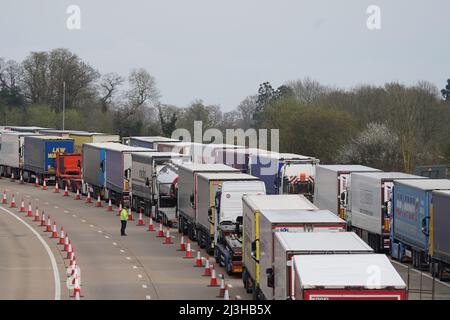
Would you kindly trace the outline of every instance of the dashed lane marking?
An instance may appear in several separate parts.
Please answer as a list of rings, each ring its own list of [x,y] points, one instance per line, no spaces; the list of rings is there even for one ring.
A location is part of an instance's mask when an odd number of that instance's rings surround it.
[[[146,300],[151,300],[151,296],[150,295],[146,295]]]
[[[91,224],[92,225],[88,225],[92,228],[95,226]]]
[[[126,252],[122,249],[120,249],[120,252],[122,253]]]
[[[47,202],[43,203],[46,205],[49,205],[49,203]]]
[[[0,209],[6,212],[18,220],[22,223],[37,237],[44,247],[48,254],[50,259],[53,271],[54,278],[55,300],[60,300],[61,298],[61,288],[60,283],[61,283],[59,271],[57,265],[56,260],[51,250],[45,241],[39,233],[26,222],[21,218],[12,212],[4,208],[0,207]]]
[[[138,274],[138,278],[141,279],[142,279],[142,275],[140,274]]]
[[[134,265],[133,268],[133,269],[137,269],[138,267]]]
[[[77,217],[74,213],[72,216],[72,217],[76,218]]]
[[[58,206],[54,206],[55,210],[56,209],[60,208]]]
[[[64,213],[69,213],[69,211],[65,210],[64,209]]]
[[[126,257],[127,260],[131,260],[131,257]]]
[[[106,235],[105,238],[108,239],[109,239],[109,236]]]
[[[98,230],[98,233],[102,233],[102,230]]]
[[[80,221],[84,223],[87,221],[83,219]]]
[[[143,289],[147,289],[147,285],[143,284],[142,287]]]
[[[112,243],[114,244],[112,245],[117,246],[117,243],[115,242]]]

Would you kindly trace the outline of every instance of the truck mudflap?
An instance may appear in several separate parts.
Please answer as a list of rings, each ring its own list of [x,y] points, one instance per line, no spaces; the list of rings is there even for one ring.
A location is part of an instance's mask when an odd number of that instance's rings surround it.
[[[402,290],[305,290],[303,293],[303,299],[306,300],[407,300],[407,295],[406,291]]]

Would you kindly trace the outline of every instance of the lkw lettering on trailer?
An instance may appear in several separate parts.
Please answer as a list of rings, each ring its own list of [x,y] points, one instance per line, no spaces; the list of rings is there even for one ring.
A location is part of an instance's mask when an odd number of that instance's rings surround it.
[[[56,158],[56,154],[59,153],[65,153],[66,148],[54,148],[56,147],[52,148],[52,152],[50,153],[48,153],[47,157],[50,158]]]

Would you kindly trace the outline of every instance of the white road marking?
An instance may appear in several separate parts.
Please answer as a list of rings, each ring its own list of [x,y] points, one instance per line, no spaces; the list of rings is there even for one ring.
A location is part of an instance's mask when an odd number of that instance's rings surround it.
[[[28,195],[25,195],[26,198],[30,198],[32,196]]]
[[[50,259],[53,271],[54,278],[55,292],[55,300],[60,300],[61,298],[61,290],[60,281],[61,283],[59,272],[55,258],[51,250],[41,235],[26,222],[21,218],[12,212],[2,207],[0,207],[3,210],[24,224],[28,229],[32,231],[35,236],[37,237],[44,247],[48,254]]]
[[[146,300],[150,300],[151,298],[151,296],[150,295],[146,295]]]
[[[80,221],[84,223],[87,221],[83,219]]]
[[[133,269],[137,269],[138,267],[134,265],[133,268]]]
[[[147,285],[143,284],[142,287],[143,289],[147,289]]]
[[[69,213],[69,211],[65,210],[64,213]]]
[[[108,239],[109,239],[109,236],[106,235],[105,238]]]
[[[102,230],[98,230],[98,233],[102,233]]]
[[[71,216],[76,217],[78,217],[74,214]]]
[[[112,243],[114,244],[112,245],[117,246],[117,243],[115,242]]]
[[[120,249],[120,252],[122,253],[126,252],[124,250]]]
[[[407,266],[402,263],[392,259],[390,259],[391,262],[403,267],[406,269],[409,267]],[[450,288],[450,284],[443,282],[436,278],[435,280],[439,283]],[[423,276],[432,280],[433,278],[432,276],[426,273],[423,273]],[[411,268],[409,269],[419,274],[422,272],[413,268]]]
[[[35,201],[39,201],[40,200],[36,198]]]
[[[138,274],[138,278],[141,279],[142,277],[142,275],[140,274]]]
[[[131,257],[126,257],[127,260],[131,260]]]
[[[58,206],[54,206],[55,210],[56,209],[60,208]]]
[[[49,203],[47,202],[45,202],[45,205],[49,205]]]
[[[91,224],[90,227],[93,228],[95,226]]]

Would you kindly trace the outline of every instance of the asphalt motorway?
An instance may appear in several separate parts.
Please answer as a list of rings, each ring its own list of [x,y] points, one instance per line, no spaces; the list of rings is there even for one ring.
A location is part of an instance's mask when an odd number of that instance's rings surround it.
[[[185,299],[206,300],[219,299],[219,287],[208,287],[210,277],[203,277],[204,268],[194,267],[195,259],[183,259],[184,253],[177,250],[179,246],[180,236],[176,230],[172,230],[173,244],[163,244],[164,238],[156,238],[156,232],[147,232],[148,218],[144,217],[146,226],[137,226],[138,215],[133,213],[134,220],[128,222],[126,237],[120,237],[120,223],[116,206],[113,212],[107,212],[107,205],[102,201],[102,208],[95,207],[95,203],[87,204],[84,200],[74,200],[74,193],[65,198],[62,191],[54,194],[52,186],[45,191],[30,184],[21,185],[3,177],[0,181],[0,192],[7,191],[8,204],[0,206],[0,280],[2,284],[0,299],[55,299],[55,282],[50,259],[45,247],[34,233],[12,215],[18,216],[42,237],[55,258],[60,277],[61,299],[73,299],[66,283],[66,270],[69,262],[56,239],[51,239],[39,224],[16,208],[10,208],[11,197],[13,193],[19,208],[23,198],[26,209],[31,202],[34,216],[36,206],[50,216],[51,223],[56,222],[59,231],[62,226],[70,239],[75,252],[76,260],[81,270],[81,299],[130,299],[134,300],[167,299]],[[244,288],[239,276],[228,277],[224,269],[217,265],[217,274],[224,274],[226,283],[230,286],[229,290],[230,298],[250,299]],[[3,279],[8,279],[6,290],[3,289]],[[201,256],[205,258],[206,254],[202,249]]]

